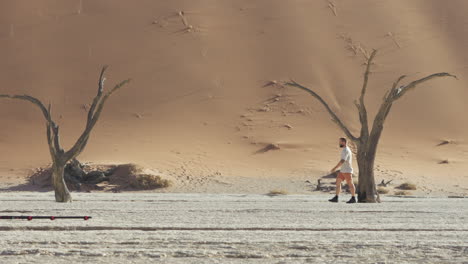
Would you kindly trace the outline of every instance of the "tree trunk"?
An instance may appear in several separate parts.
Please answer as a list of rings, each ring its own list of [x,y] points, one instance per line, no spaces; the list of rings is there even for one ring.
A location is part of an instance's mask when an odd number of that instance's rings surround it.
[[[365,138],[363,142],[358,146],[357,160],[359,169],[358,198],[358,202],[365,202],[374,203],[378,201],[377,198],[378,194],[376,190],[374,174],[374,166],[377,150],[378,145],[383,129],[383,124],[386,116],[391,108],[391,103],[384,110],[376,118],[375,124],[371,132],[369,137]],[[379,116],[382,114],[384,117]]]
[[[375,181],[374,176],[374,157],[371,158],[367,157],[361,157],[357,159],[358,163],[359,171],[357,193],[359,202],[363,202],[374,203],[376,202]]]
[[[377,146],[377,142],[368,142],[368,144],[363,144],[358,150],[357,157],[357,161],[359,170],[358,183],[357,189],[358,201],[362,203],[376,203],[376,191],[374,173],[374,165],[376,153]]]
[[[65,164],[63,164],[59,162],[54,162],[53,167],[52,165],[53,170],[52,175],[53,184],[55,192],[55,196],[56,202],[63,202],[63,203],[72,201],[71,195],[69,191],[65,182],[64,175]]]

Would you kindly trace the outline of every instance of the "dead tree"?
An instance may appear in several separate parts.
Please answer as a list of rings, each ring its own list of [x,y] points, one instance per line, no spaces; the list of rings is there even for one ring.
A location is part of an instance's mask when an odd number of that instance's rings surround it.
[[[22,100],[32,103],[39,108],[44,116],[46,123],[46,133],[49,150],[52,160],[52,178],[55,194],[56,202],[71,202],[72,200],[71,196],[64,179],[64,168],[69,161],[75,159],[84,149],[87,144],[90,134],[97,122],[103,109],[105,103],[109,97],[123,86],[131,81],[129,79],[125,80],[114,86],[114,88],[104,93],[104,83],[106,79],[104,76],[107,66],[104,66],[101,71],[98,84],[97,94],[94,98],[88,113],[86,126],[80,136],[72,147],[67,151],[63,150],[60,143],[59,136],[59,127],[52,117],[51,112],[51,104],[46,108],[44,104],[38,99],[29,95],[0,95],[0,98],[6,98]]]
[[[359,169],[358,198],[358,202],[376,202],[376,195],[378,195],[376,191],[374,173],[374,163],[378,144],[384,127],[384,123],[394,103],[405,95],[408,91],[412,90],[421,84],[432,79],[440,77],[451,77],[456,78],[456,76],[445,72],[432,74],[420,79],[411,82],[406,85],[400,85],[400,83],[406,76],[402,75],[394,82],[392,86],[386,93],[370,129],[369,130],[368,117],[364,99],[367,89],[368,81],[373,60],[377,52],[375,49],[368,59],[363,83],[359,100],[355,100],[354,102],[359,112],[359,118],[361,127],[359,136],[355,136],[329,106],[324,99],[311,89],[304,86],[293,80],[284,83],[286,85],[304,90],[315,98],[326,108],[327,112],[331,115],[332,119],[352,142],[354,142],[357,148],[357,152],[356,157]]]

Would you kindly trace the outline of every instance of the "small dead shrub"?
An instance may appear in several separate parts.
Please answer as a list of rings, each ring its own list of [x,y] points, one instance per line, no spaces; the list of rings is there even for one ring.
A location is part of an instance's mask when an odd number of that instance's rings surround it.
[[[378,187],[377,190],[378,193],[381,194],[385,194],[389,193],[389,190],[386,188],[382,187]]]
[[[417,189],[415,184],[407,182],[406,182],[404,183],[403,183],[397,187],[398,189],[405,190],[415,190]]]
[[[274,189],[276,190],[272,190],[266,195],[273,196],[286,195],[288,194],[287,191],[278,189]]]
[[[78,186],[76,181],[71,181],[67,173],[65,175],[66,184],[70,190],[76,190],[85,191],[98,190],[118,192],[126,190],[147,190],[170,187],[172,185],[171,181],[163,178],[164,176],[156,170],[145,168],[135,164],[105,165],[96,165],[85,165],[84,171],[86,172],[86,177],[93,177],[101,175],[106,177],[106,180],[95,182],[90,181],[86,182],[80,182]],[[30,185],[38,186],[47,190],[52,189],[52,183],[51,179],[52,175],[52,171],[50,167],[48,168],[39,168],[33,171],[28,180]]]
[[[130,183],[131,187],[138,189],[148,189],[165,188],[170,186],[171,185],[170,181],[166,179],[162,179],[161,177],[157,175],[143,174],[139,174],[135,176],[135,178],[132,183]]]
[[[128,187],[138,190],[145,190],[161,188],[165,188],[171,186],[171,181],[167,180],[156,174],[150,174],[146,172],[144,168],[135,164],[121,164],[116,167],[113,174],[110,178],[110,183],[114,185],[119,186],[118,189],[128,189]]]
[[[397,195],[406,196],[407,195],[411,195],[411,193],[407,191],[401,190],[403,191],[397,191],[393,194]]]

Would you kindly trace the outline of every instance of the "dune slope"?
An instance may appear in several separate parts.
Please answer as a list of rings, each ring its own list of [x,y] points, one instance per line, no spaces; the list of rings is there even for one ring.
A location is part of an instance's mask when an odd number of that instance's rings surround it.
[[[178,183],[173,191],[262,192],[277,186],[299,192],[307,190],[304,179],[314,181],[337,163],[336,139],[342,135],[321,106],[301,91],[268,84],[292,78],[318,91],[355,132],[360,124],[352,101],[358,97],[366,55],[373,49],[379,49],[366,100],[372,117],[385,92],[399,75],[407,74],[408,81],[436,72],[446,71],[457,75],[460,80],[442,79],[420,87],[396,104],[387,122],[377,159],[377,179],[411,180],[421,186],[421,192],[467,194],[468,188],[467,102],[468,53],[464,51],[468,43],[468,19],[465,15],[468,3],[462,0],[446,2],[434,0],[396,1],[370,0],[348,1],[333,0],[335,11],[327,1],[277,0],[199,1],[49,0],[0,2],[0,51],[1,93],[28,93],[50,103],[61,128],[64,145],[70,146],[83,129],[86,113],[84,109],[96,92],[98,72],[103,64],[110,64],[107,89],[122,79],[133,78],[133,83],[111,98],[81,160],[97,163],[136,163],[159,170]],[[49,163],[42,117],[34,107],[25,103],[2,100],[0,104],[0,148],[0,181],[11,185],[31,170]],[[276,144],[281,149],[257,152],[270,144]],[[437,147],[441,140],[454,142]],[[447,159],[449,164],[438,164]]]

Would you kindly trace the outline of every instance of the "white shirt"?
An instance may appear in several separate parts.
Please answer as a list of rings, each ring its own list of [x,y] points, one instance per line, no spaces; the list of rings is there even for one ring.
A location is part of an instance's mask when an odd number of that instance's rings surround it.
[[[344,162],[341,167],[340,172],[343,173],[353,173],[352,162],[352,155],[353,155],[349,147],[347,146],[345,146],[342,151],[341,154],[341,160],[344,160]]]

